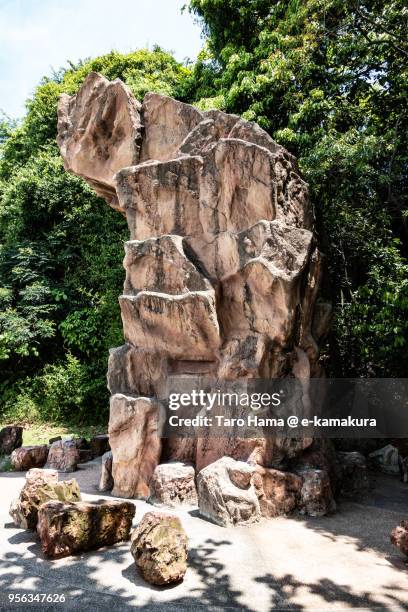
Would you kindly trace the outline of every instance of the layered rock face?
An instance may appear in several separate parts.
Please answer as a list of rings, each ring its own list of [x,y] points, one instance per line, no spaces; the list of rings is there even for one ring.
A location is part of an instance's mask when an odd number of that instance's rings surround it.
[[[141,105],[119,79],[112,83],[96,73],[89,74],[77,95],[61,97],[58,114],[58,140],[66,169],[86,179],[107,202],[126,216],[131,237],[125,248],[126,280],[120,302],[126,344],[110,352],[108,380],[112,396],[109,430],[113,459],[114,495],[149,497],[149,484],[160,458],[194,463],[198,470],[224,456],[272,467],[287,456],[296,457],[312,440],[241,440],[234,433],[224,439],[169,440],[163,449],[161,433],[167,376],[176,375],[199,381],[206,374],[221,380],[293,376],[303,379],[319,375],[318,343],[327,328],[328,307],[315,308],[323,260],[316,245],[307,185],[301,178],[294,157],[276,143],[259,126],[216,110],[204,112],[165,96],[147,93]]]

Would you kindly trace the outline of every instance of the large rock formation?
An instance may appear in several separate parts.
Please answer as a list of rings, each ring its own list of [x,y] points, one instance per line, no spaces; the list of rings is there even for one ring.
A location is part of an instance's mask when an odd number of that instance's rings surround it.
[[[126,281],[120,301],[126,345],[110,352],[108,380],[112,396],[109,431],[113,457],[114,494],[148,497],[150,479],[162,455],[171,460],[194,462],[198,470],[226,455],[272,468],[288,456],[293,459],[311,444],[311,440],[238,439],[236,434],[215,440],[204,433],[199,441],[170,439],[162,448],[161,433],[163,418],[161,402],[166,396],[166,379],[169,374],[199,381],[205,374],[223,380],[290,376],[303,379],[320,375],[318,342],[324,335],[329,315],[327,306],[315,308],[323,260],[316,246],[307,184],[301,179],[295,159],[257,125],[216,110],[205,112],[162,95],[148,93],[140,105],[120,79],[111,83],[97,73],[90,73],[76,96],[61,98],[58,113],[58,141],[67,170],[85,178],[108,203],[127,217],[131,238],[125,249]]]

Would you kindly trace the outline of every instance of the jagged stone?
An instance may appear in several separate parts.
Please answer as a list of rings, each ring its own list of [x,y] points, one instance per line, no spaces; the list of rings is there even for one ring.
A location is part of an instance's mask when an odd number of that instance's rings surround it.
[[[258,521],[261,516],[260,506],[253,480],[255,468],[246,463],[235,460],[229,457],[224,457],[200,470],[197,479],[198,502],[200,515],[221,526],[247,525]]]
[[[255,124],[217,110],[204,112],[160,94],[146,94],[141,111],[129,92],[117,82],[110,89],[105,78],[90,75],[75,98],[63,98],[60,104],[59,143],[67,167],[84,176],[101,192],[108,191],[107,200],[126,214],[132,240],[126,244],[124,293],[120,301],[126,345],[110,352],[108,382],[113,398],[111,407],[114,489],[124,495],[148,496],[149,486],[143,470],[151,477],[162,448],[150,419],[158,400],[166,400],[166,381],[173,371],[180,375],[198,374],[201,365],[214,380],[242,380],[293,376],[301,382],[306,409],[310,409],[308,378],[321,376],[318,342],[326,336],[330,317],[328,307],[319,305],[318,292],[322,271],[322,257],[317,248],[307,184],[301,179],[295,158]],[[227,436],[216,438],[201,430],[197,439],[171,437],[163,447],[164,458],[195,462],[198,471],[225,455],[269,468],[287,468],[288,461],[294,463],[313,440],[268,439],[265,434],[256,439],[243,438],[235,428]],[[81,124],[95,126],[106,111],[110,122],[116,111],[115,129],[125,123],[123,150],[134,154],[132,162],[124,163],[108,133],[103,135],[106,157],[105,176],[91,174]],[[132,430],[146,423],[153,436],[153,457],[135,459],[142,435]],[[117,414],[121,414],[126,426],[115,426]],[[111,97],[117,89],[115,112]],[[135,136],[129,149],[129,133]],[[97,162],[95,172],[104,167]]]
[[[131,542],[131,552],[138,568],[146,581],[155,585],[165,585],[178,582],[183,579],[187,569],[188,545],[187,537],[178,517],[156,512],[149,512],[144,516],[132,535]]]
[[[391,540],[392,544],[398,548],[404,555],[408,557],[408,520],[402,520],[399,525],[392,530],[391,535]]]
[[[129,397],[122,394],[115,394],[111,399],[109,430],[110,441],[113,457],[113,467],[112,472],[114,483],[113,496],[131,498],[135,497],[148,498],[150,494],[149,484],[155,469],[159,462],[162,448],[161,436],[165,415],[163,407],[155,400],[143,397],[137,398]]]
[[[253,482],[258,496],[262,516],[269,518],[288,514],[294,510],[298,505],[300,500],[302,487],[302,478],[295,474],[284,472],[274,469],[270,469],[257,466],[253,478]]]
[[[126,341],[145,350],[162,351],[170,357],[182,359],[192,358],[207,360],[214,359],[220,342],[218,322],[216,312],[214,291],[191,292],[180,295],[170,295],[151,292],[141,292],[134,296],[120,296],[120,304],[125,337]]]
[[[78,463],[80,462],[80,453],[74,440],[61,440],[53,443],[50,447],[48,455],[46,468],[50,469],[54,469],[61,472],[72,472],[76,471]]]
[[[0,430],[0,454],[9,455],[16,449],[22,446],[23,436],[23,427],[17,426],[7,426]]]
[[[81,500],[79,485],[76,480],[71,480],[58,482],[58,473],[56,470],[44,469],[30,469],[26,476],[26,482],[21,491],[18,499],[13,502],[10,508],[10,514],[16,526],[23,529],[36,529],[39,509],[42,504],[48,501],[53,500],[68,502],[75,502]]]
[[[99,195],[103,197],[114,208],[120,210],[113,179],[116,172],[123,168],[138,163],[141,139],[140,106],[124,83],[118,79],[111,82],[98,73],[90,72],[76,96],[61,95],[58,107],[58,142],[66,169],[86,179]]]
[[[197,506],[197,494],[195,482],[195,470],[193,466],[178,462],[171,462],[158,465],[155,470],[150,484],[151,494],[149,501],[156,505],[162,505],[170,507],[177,507],[181,505]]]
[[[49,449],[47,445],[39,445],[35,446],[27,446],[18,448],[13,451],[10,459],[13,469],[17,471],[24,471],[29,470],[32,468],[42,468],[47,461]]]
[[[57,501],[49,501],[39,507],[37,530],[43,551],[46,556],[54,559],[68,556],[77,552],[90,550],[112,545],[129,539],[132,522],[135,512],[135,505],[130,502],[108,501],[66,503]]]
[[[113,460],[113,456],[112,451],[108,451],[102,456],[101,471],[101,475],[99,485],[99,491],[104,492],[112,490],[113,486],[112,468]]]
[[[300,495],[300,504],[301,512],[310,516],[319,517],[336,511],[336,504],[333,497],[329,476],[324,470],[316,470],[308,470],[300,471],[299,474],[302,478],[303,482]]]
[[[167,96],[148,92],[144,98],[142,108],[143,122],[145,133],[142,146],[141,161],[152,160],[166,160],[174,158],[179,147],[186,137],[203,118],[203,114],[192,106],[175,100]]]

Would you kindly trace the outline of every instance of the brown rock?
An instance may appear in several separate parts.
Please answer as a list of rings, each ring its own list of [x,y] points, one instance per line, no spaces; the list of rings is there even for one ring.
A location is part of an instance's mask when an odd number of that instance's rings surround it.
[[[38,521],[37,530],[43,551],[46,556],[54,559],[68,556],[77,552],[95,549],[128,540],[135,511],[135,505],[130,502],[107,501],[68,503],[56,501],[49,501],[41,506],[38,513]]]
[[[54,469],[58,471],[67,473],[76,471],[78,463],[80,462],[80,453],[74,441],[72,440],[61,440],[53,443],[50,447],[46,467],[49,469]]]
[[[39,445],[37,446],[31,446],[21,447],[14,450],[11,456],[11,463],[14,470],[19,471],[25,471],[34,468],[40,468],[44,466],[47,460],[49,450],[47,445]]]
[[[199,512],[202,516],[219,525],[224,526],[247,525],[259,521],[261,514],[260,507],[255,487],[253,483],[253,476],[255,472],[255,468],[243,462],[236,461],[228,457],[223,457],[200,471],[197,478],[197,485]]]
[[[320,470],[305,470],[298,473],[302,477],[303,481],[301,490],[300,503],[301,512],[310,516],[319,517],[330,513],[336,511],[336,504],[333,498],[329,477],[326,471]]]
[[[149,501],[156,505],[162,505],[170,507],[177,507],[181,505],[197,506],[197,493],[195,483],[195,470],[193,466],[178,462],[172,462],[158,465],[155,470],[150,484],[151,494]]]
[[[113,486],[112,468],[113,458],[112,451],[108,451],[102,456],[101,471],[101,476],[99,484],[99,491],[104,492],[112,490]]]
[[[98,434],[100,435],[93,436],[90,442],[90,447],[93,457],[97,457],[101,456],[110,450],[109,435],[107,434]]]
[[[356,498],[363,496],[368,493],[370,486],[367,467],[367,462],[364,456],[358,452],[337,452],[337,458],[341,468],[340,483],[340,494],[345,497]]]
[[[253,477],[253,482],[257,492],[262,516],[269,518],[288,514],[296,509],[300,500],[302,485],[302,479],[297,475],[288,472],[284,472],[274,469],[270,469],[257,466],[256,471]]]
[[[178,582],[183,579],[187,569],[188,545],[187,537],[179,519],[174,516],[156,512],[148,512],[143,518],[132,534],[131,543],[131,551],[136,564],[145,580],[151,584],[162,585]]]
[[[167,376],[167,358],[163,353],[153,352],[134,347],[129,344],[110,350],[108,372],[108,386],[111,394],[121,393],[128,395],[151,397],[155,396],[160,399],[165,399],[167,388],[166,384]]]
[[[10,455],[14,450],[22,446],[23,434],[23,427],[17,426],[7,426],[0,431],[0,454]]]
[[[38,517],[38,511],[41,505],[46,502],[52,500],[57,500],[67,502],[75,502],[81,500],[80,490],[77,481],[73,480],[58,482],[58,473],[56,470],[40,469],[34,469],[29,470],[26,476],[26,483],[21,491],[18,499],[13,502],[10,508],[10,514],[17,527],[24,529],[36,529]]]
[[[125,167],[138,163],[141,137],[140,104],[135,100],[127,87],[118,79],[111,82],[98,73],[91,72],[86,78],[77,95],[71,97],[66,94],[61,95],[58,108],[58,142],[66,169],[86,179],[99,195],[104,198],[114,208],[120,210],[115,190],[113,178],[117,171]]]
[[[113,495],[119,497],[138,498],[148,498],[150,494],[149,484],[155,469],[159,462],[162,448],[161,435],[164,419],[164,410],[158,401],[145,398],[134,398],[118,394],[111,397],[109,429],[110,442],[113,456],[113,476],[114,484]]]
[[[397,547],[405,556],[408,556],[408,520],[402,520],[399,525],[392,530],[390,539],[393,545]]]

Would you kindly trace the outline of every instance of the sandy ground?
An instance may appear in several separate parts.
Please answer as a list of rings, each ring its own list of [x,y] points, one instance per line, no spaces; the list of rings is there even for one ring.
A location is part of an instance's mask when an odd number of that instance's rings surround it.
[[[56,561],[46,560],[42,555],[35,533],[16,529],[8,515],[8,508],[12,498],[16,497],[24,481],[24,473],[2,473],[0,477],[0,610],[126,610],[130,609],[174,611],[197,610],[238,610],[259,612],[282,609],[307,610],[381,609],[386,610],[408,610],[408,566],[389,542],[389,532],[402,518],[408,518],[408,486],[400,484],[396,477],[375,474],[375,486],[371,494],[361,503],[342,502],[335,516],[316,519],[299,517],[274,519],[246,528],[221,528],[199,518],[196,511],[178,512],[190,540],[189,567],[184,582],[170,588],[154,588],[145,583],[138,574],[127,543]],[[96,461],[82,467],[75,475],[80,484],[84,499],[96,499],[101,497],[96,488],[99,475],[99,465]],[[8,604],[8,594],[15,592],[65,594],[65,603],[51,604]],[[152,506],[137,500],[135,524]]]

